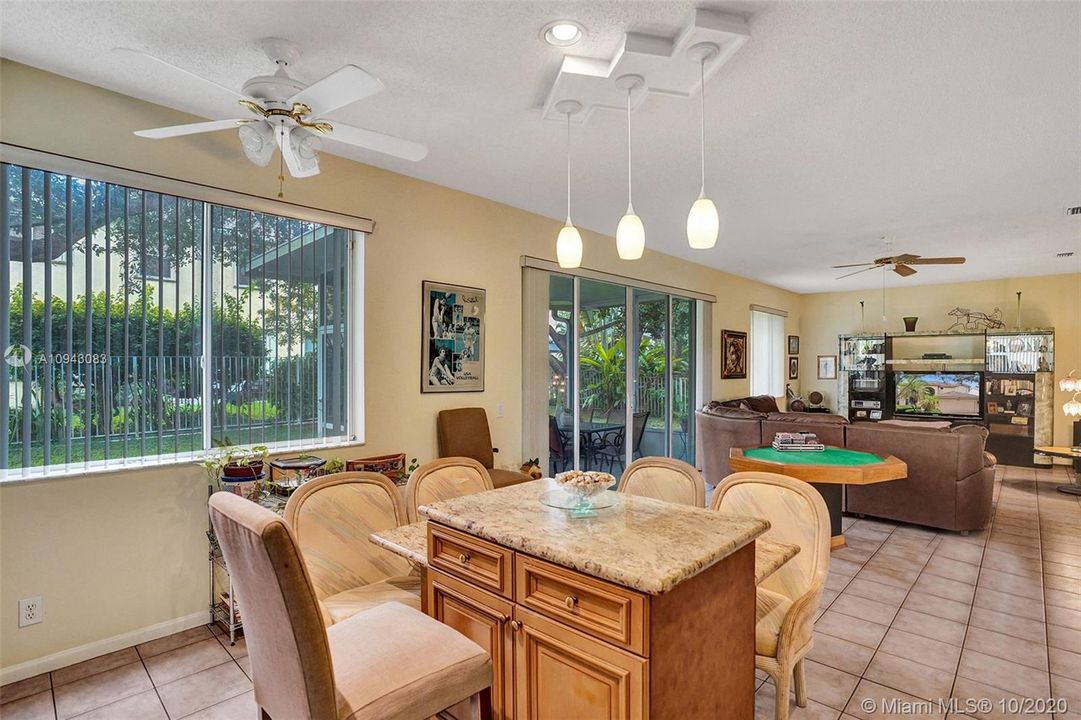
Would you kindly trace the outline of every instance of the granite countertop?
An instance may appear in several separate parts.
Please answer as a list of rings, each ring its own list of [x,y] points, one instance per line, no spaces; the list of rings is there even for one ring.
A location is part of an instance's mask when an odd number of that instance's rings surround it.
[[[567,510],[549,507],[540,502],[540,495],[556,486],[553,480],[545,479],[464,496],[418,508],[428,519],[493,542],[620,585],[653,595],[665,592],[743,547],[770,528],[768,522],[753,517],[732,515],[623,494],[615,506],[598,510],[593,518],[572,518]]]
[[[373,543],[407,559],[418,566],[427,567],[427,520],[379,531],[370,535],[369,540]],[[755,583],[759,584],[801,551],[799,545],[785,544],[759,538],[756,540]]]

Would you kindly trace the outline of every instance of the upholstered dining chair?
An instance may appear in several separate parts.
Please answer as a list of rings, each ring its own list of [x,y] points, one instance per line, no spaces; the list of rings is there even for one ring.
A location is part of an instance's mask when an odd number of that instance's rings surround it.
[[[488,472],[495,487],[501,487],[529,481],[533,478],[526,474],[512,469],[494,468],[494,453],[498,451],[493,446],[485,408],[473,407],[442,410],[437,414],[437,433],[439,458],[466,457],[478,460]]]
[[[470,494],[494,489],[493,483],[488,471],[480,462],[468,457],[450,457],[431,461],[420,466],[411,474],[406,487],[406,503],[409,522],[416,522],[422,519],[417,512],[419,506]]]
[[[407,514],[398,488],[383,475],[370,472],[343,472],[314,479],[300,486],[287,501],[284,517],[296,539],[328,626],[337,623],[359,612],[389,601],[395,601],[420,609],[421,580],[419,574],[411,572],[407,561],[369,542],[368,538],[371,533],[396,527],[406,522]]]
[[[756,667],[773,677],[776,689],[775,720],[787,720],[789,708],[789,690],[793,682],[798,707],[806,707],[805,657],[812,647],[814,618],[828,572],[830,552],[830,522],[828,510],[821,496],[810,484],[782,475],[763,472],[742,472],[729,475],[716,489],[712,509],[763,518],[771,522],[771,528],[762,537],[776,542],[799,545],[801,552],[758,586],[756,593]]]
[[[233,579],[237,600],[243,613],[256,702],[263,720],[422,720],[468,699],[473,718],[490,714],[491,659],[483,649],[459,633],[412,608],[393,601],[368,610],[327,628],[320,612],[314,588],[291,529],[278,515],[232,493],[218,492],[209,499],[211,521]]]
[[[619,487],[619,492],[698,507],[704,507],[705,497],[705,490],[703,478],[694,467],[677,459],[661,457],[646,457],[634,461],[624,471]]]

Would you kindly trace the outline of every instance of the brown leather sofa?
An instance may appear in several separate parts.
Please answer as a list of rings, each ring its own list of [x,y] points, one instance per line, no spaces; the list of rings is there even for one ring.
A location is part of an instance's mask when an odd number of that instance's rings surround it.
[[[867,485],[846,487],[846,511],[954,531],[980,530],[988,524],[991,512],[995,458],[983,450],[987,434],[986,428],[969,425],[946,429],[928,429],[909,427],[894,427],[869,423],[854,423],[846,429],[846,443],[849,448],[896,456],[906,462],[909,472],[905,479]]]
[[[732,404],[744,401],[711,402],[696,413],[698,464],[707,483],[716,487],[730,472],[729,453],[731,448],[761,445],[771,442],[776,432],[814,432],[826,444],[844,446],[844,428],[849,424],[847,419],[838,415],[778,412],[773,398],[767,397],[769,404],[763,402],[755,406],[766,408],[772,405],[772,410],[758,411],[747,406],[734,408]]]

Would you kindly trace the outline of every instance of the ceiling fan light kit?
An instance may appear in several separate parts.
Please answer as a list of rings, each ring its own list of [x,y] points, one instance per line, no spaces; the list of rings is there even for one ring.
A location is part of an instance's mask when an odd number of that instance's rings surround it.
[[[319,173],[319,154],[322,150],[321,136],[344,144],[412,161],[419,161],[427,155],[427,146],[374,131],[325,120],[323,115],[384,90],[382,81],[357,66],[347,64],[309,86],[290,75],[287,69],[300,58],[300,50],[288,41],[278,38],[266,38],[260,46],[277,68],[272,75],[257,75],[247,80],[238,92],[139,50],[116,48],[116,52],[138,58],[140,62],[152,62],[189,82],[194,79],[218,96],[228,95],[255,117],[212,121],[136,131],[137,136],[153,139],[163,139],[236,128],[244,154],[254,164],[264,167],[268,165],[275,147],[280,151],[282,162],[293,177],[309,177]]]

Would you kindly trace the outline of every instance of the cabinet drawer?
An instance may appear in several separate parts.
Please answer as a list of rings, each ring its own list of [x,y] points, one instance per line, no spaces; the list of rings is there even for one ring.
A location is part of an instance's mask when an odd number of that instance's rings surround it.
[[[532,557],[519,554],[515,556],[515,597],[517,603],[588,634],[643,656],[648,655],[647,608],[648,599],[645,595]]]
[[[511,573],[513,552],[500,546],[429,521],[428,526],[428,556],[429,566],[469,582],[478,587],[508,598],[512,598],[512,578]]]

